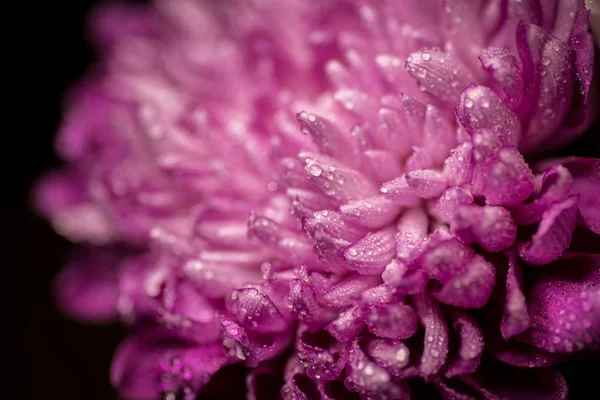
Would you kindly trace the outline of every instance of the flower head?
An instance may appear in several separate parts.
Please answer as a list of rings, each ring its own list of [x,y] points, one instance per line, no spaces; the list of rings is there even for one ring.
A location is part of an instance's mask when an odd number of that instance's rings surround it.
[[[76,91],[57,145],[68,164],[39,185],[38,204],[60,233],[90,249],[59,277],[58,298],[68,313],[96,322],[119,317],[135,332],[123,342],[114,359],[111,380],[127,399],[193,397],[219,368],[234,362],[251,368],[246,382],[254,399],[261,375],[283,374],[283,398],[409,398],[424,379],[447,398],[566,397],[566,381],[548,366],[600,348],[600,259],[596,254],[600,231],[600,160],[577,158],[531,162],[579,135],[591,121],[592,40],[583,0],[514,0],[325,1],[315,2],[267,0],[237,1],[164,0],[143,8],[119,7],[101,10],[94,18],[93,35],[103,55],[103,63]]]

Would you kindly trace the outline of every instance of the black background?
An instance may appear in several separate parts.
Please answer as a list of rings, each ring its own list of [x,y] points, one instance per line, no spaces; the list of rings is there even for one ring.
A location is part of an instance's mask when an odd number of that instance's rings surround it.
[[[123,333],[119,326],[85,326],[64,317],[56,310],[51,297],[50,285],[56,273],[67,258],[69,243],[53,233],[47,223],[30,212],[29,195],[35,180],[46,170],[61,164],[53,152],[53,137],[61,118],[61,106],[65,91],[81,76],[95,59],[85,35],[85,22],[94,1],[90,0],[18,2],[16,11],[5,15],[4,22],[16,23],[17,27],[5,40],[10,44],[4,48],[3,62],[15,71],[5,76],[5,86],[17,87],[13,95],[4,94],[10,104],[3,119],[16,122],[3,125],[3,162],[9,163],[3,168],[9,187],[2,197],[10,203],[2,209],[9,222],[1,227],[10,240],[4,240],[4,253],[9,255],[7,264],[1,267],[4,271],[4,279],[0,281],[9,297],[4,303],[5,319],[1,326],[3,331],[16,336],[16,343],[11,338],[5,343],[10,359],[3,358],[4,363],[15,376],[5,380],[2,396],[13,393],[13,399],[31,399],[94,400],[117,398],[107,379],[112,354]],[[567,365],[562,369],[570,383],[571,398],[595,398],[591,394],[598,383],[599,370],[592,363]],[[600,137],[596,128],[561,153],[599,157]],[[237,369],[222,373],[220,379],[227,381],[228,391],[210,398],[239,399],[243,384]]]

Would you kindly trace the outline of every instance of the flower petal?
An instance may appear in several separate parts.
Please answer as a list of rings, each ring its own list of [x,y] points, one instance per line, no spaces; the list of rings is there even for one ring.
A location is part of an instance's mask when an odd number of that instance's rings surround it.
[[[587,255],[564,259],[548,267],[548,272],[540,277],[526,297],[531,319],[531,328],[523,340],[541,349],[551,352],[571,353],[575,351],[600,349],[600,256],[594,255]]]
[[[420,369],[423,376],[427,377],[438,373],[444,364],[448,353],[448,330],[442,313],[437,303],[427,293],[423,292],[412,297],[415,309],[425,330],[425,338],[423,351],[420,362]]]
[[[467,312],[460,310],[454,310],[452,313],[453,325],[454,329],[459,335],[461,340],[458,352],[454,358],[450,358],[450,361],[445,370],[444,375],[449,378],[459,375],[464,375],[473,373],[479,366],[484,344],[482,332],[477,323]]]
[[[196,391],[209,381],[211,375],[227,362],[227,357],[222,345],[218,343],[203,345],[198,345],[181,340],[169,332],[159,329],[155,329],[136,335],[125,340],[119,347],[114,357],[111,372],[111,382],[123,396],[132,399],[142,399],[154,398],[166,393],[176,393],[180,390]]]
[[[506,208],[495,206],[485,206],[481,207],[473,205],[461,206],[458,209],[458,214],[451,224],[452,233],[464,242],[469,243],[476,242],[482,246],[485,250],[492,252],[498,252],[512,245],[516,238],[517,231],[517,227],[512,218],[511,214]]]
[[[435,49],[422,49],[422,50],[410,53],[407,59],[406,67],[409,72],[417,81],[422,89],[434,98],[443,104],[450,105],[456,104],[462,91],[471,83],[476,81],[469,69],[459,61],[450,55],[439,50]]]
[[[506,340],[527,330],[530,325],[530,317],[528,312],[525,298],[522,287],[522,278],[520,266],[518,260],[513,254],[509,254],[508,261],[509,266],[506,281],[506,299],[500,328],[503,338]]]
[[[367,235],[347,248],[344,252],[344,258],[348,265],[349,269],[354,270],[361,274],[379,274],[391,260],[395,253],[396,242],[395,237],[395,230],[390,228],[378,231],[369,233]]]
[[[117,302],[119,295],[119,283],[117,273],[117,268],[123,255],[116,252],[95,250],[87,253],[71,262],[59,275],[55,283],[55,295],[62,310],[71,316],[84,321],[97,323],[110,322],[117,318]]]
[[[530,264],[537,265],[544,265],[558,258],[570,244],[575,225],[578,205],[578,198],[574,196],[562,202],[554,205],[544,213],[537,231],[532,238],[532,240],[523,246],[520,251],[520,255],[523,260]]]
[[[480,255],[475,255],[472,261],[466,266],[466,273],[455,277],[443,285],[441,289],[435,293],[435,297],[441,302],[459,307],[468,308],[480,308],[484,306],[490,298],[493,287],[495,283],[495,268]]]
[[[367,326],[371,332],[380,337],[392,339],[404,339],[412,336],[417,331],[417,318],[412,308],[405,304],[400,303],[396,304],[373,305],[369,309],[366,321]]]
[[[487,135],[496,140],[505,146],[518,146],[521,136],[521,129],[520,122],[516,114],[490,89],[484,86],[472,85],[462,93],[460,103],[456,111],[458,119],[464,128],[472,135],[477,133]]]

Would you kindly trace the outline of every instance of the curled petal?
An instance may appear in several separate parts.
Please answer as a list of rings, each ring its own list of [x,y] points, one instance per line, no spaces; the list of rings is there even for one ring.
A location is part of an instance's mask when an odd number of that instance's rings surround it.
[[[516,114],[490,89],[484,86],[472,85],[463,92],[460,103],[456,111],[458,119],[464,128],[472,135],[477,133],[482,134],[489,135],[503,145],[508,146],[518,146],[521,135],[521,129],[520,122]]]
[[[436,49],[424,49],[417,52],[410,53],[407,59],[406,67],[409,72],[417,81],[420,85],[420,87],[434,98],[442,103],[451,105],[456,104],[463,89],[476,80],[475,79],[469,69],[450,55]]]
[[[444,174],[433,170],[416,170],[406,173],[406,181],[408,185],[419,198],[430,198],[439,197],[446,189],[448,185]]]
[[[123,396],[133,399],[145,399],[158,397],[162,394],[170,393],[174,394],[181,390],[193,392],[198,390],[209,381],[211,375],[229,361],[221,343],[202,345],[187,342],[171,335],[171,332],[154,329],[129,338],[120,345],[114,357],[111,370],[111,382],[120,392]]]
[[[109,251],[101,251],[97,250],[75,260],[60,273],[55,283],[57,300],[62,310],[68,314],[79,319],[90,322],[109,322],[117,318],[117,302],[119,295],[119,283],[117,273],[117,266],[120,261],[120,255]]]
[[[484,196],[487,204],[510,206],[518,204],[527,198],[533,192],[533,174],[517,149],[510,147],[506,147],[497,151],[485,146],[476,146],[474,152],[475,163],[473,181],[472,179],[473,194],[479,194]],[[484,140],[481,135],[475,135],[474,140],[475,144],[480,139]]]
[[[523,291],[522,276],[520,267],[518,261],[515,256],[511,253],[508,258],[509,264],[506,281],[506,299],[500,328],[503,338],[507,340],[511,337],[520,334],[529,328],[530,324],[530,317],[527,309],[526,300]]]
[[[281,256],[299,263],[306,262],[313,259],[312,247],[306,237],[286,228],[269,218],[260,216],[251,215],[248,224],[248,234],[252,237],[257,238],[260,242],[274,251]]]
[[[299,279],[295,279],[290,282],[290,294],[291,312],[294,317],[305,323],[309,326],[315,328],[319,328],[326,325],[335,318],[335,314],[326,309],[318,303],[315,292],[312,286]]]
[[[406,262],[411,262],[419,256],[421,243],[426,239],[428,230],[428,217],[422,209],[417,208],[406,210],[397,221],[397,240],[396,253],[398,258]]]
[[[340,313],[339,317],[333,321],[325,328],[333,337],[342,342],[346,342],[356,337],[361,332],[364,327],[365,313],[361,306],[355,305]]]
[[[240,323],[244,327],[260,333],[275,333],[280,332],[286,329],[286,322],[283,316],[269,297],[260,293],[256,288],[246,288],[233,291],[225,300],[227,309],[233,314]]]
[[[549,267],[547,273],[540,277],[527,296],[527,303],[531,318],[531,327],[523,340],[543,350],[551,352],[570,353],[575,351],[600,349],[600,258],[596,255],[586,255],[562,260]]]
[[[391,181],[385,183],[381,186],[380,191],[388,199],[394,202],[395,204],[403,206],[413,206],[419,203],[419,198],[408,184],[405,173],[399,177]]]
[[[354,274],[352,275],[333,287],[323,295],[323,299],[330,307],[347,307],[353,305],[356,300],[360,298],[362,292],[368,288],[373,286],[379,283],[379,277],[372,275],[363,276],[363,275]]]
[[[395,238],[395,231],[392,229],[386,229],[377,232],[369,233],[361,239],[347,248],[344,252],[344,258],[348,264],[349,268],[355,270],[361,274],[377,274],[382,272],[385,267],[391,260],[394,255],[396,243]]]
[[[441,289],[435,294],[436,298],[441,302],[459,307],[468,308],[480,308],[484,306],[490,297],[495,281],[495,268],[480,255],[475,255],[472,261],[466,267],[466,272],[452,279],[443,285]]]
[[[304,363],[306,367],[306,372],[309,377],[317,380],[321,379],[325,381],[335,379],[343,369],[347,361],[345,356],[347,344],[338,342],[327,332],[322,330],[313,333],[301,328],[299,329],[297,342],[298,356]]]
[[[446,377],[450,378],[459,375],[464,375],[473,373],[479,366],[484,344],[482,332],[477,323],[469,314],[461,310],[454,310],[452,314],[453,324],[454,329],[458,334],[460,338],[460,344],[455,358],[451,358],[449,363],[444,373]]]
[[[572,157],[562,162],[562,165],[567,168],[573,177],[573,183],[572,194],[579,194],[579,210],[587,227],[595,233],[600,234],[600,199],[597,195],[600,191],[600,159]]]
[[[352,347],[352,356],[346,368],[348,376],[345,382],[346,387],[350,390],[356,391],[364,396],[372,396],[377,395],[385,398],[404,399],[409,399],[410,397],[407,386],[393,383],[389,374],[385,368],[370,360],[357,343],[355,342]]]
[[[366,321],[367,326],[371,332],[380,337],[392,339],[404,339],[413,335],[417,329],[417,318],[413,310],[410,306],[400,303],[396,304],[374,305],[369,308]]]
[[[399,207],[382,196],[378,196],[354,201],[345,204],[340,207],[340,212],[346,217],[352,221],[369,228],[379,228],[384,226],[395,220],[400,211]]]
[[[542,218],[543,213],[552,205],[566,199],[572,191],[573,183],[573,179],[569,171],[561,165],[547,169],[544,173],[542,179],[541,188],[537,197],[532,202],[517,205],[513,210],[513,214],[516,221],[522,225],[528,225],[538,221]]]
[[[544,213],[537,231],[532,238],[531,242],[527,243],[520,251],[520,255],[528,264],[541,265],[546,264],[558,258],[570,244],[575,225],[578,205],[578,197],[571,197],[560,203],[555,204]]]
[[[524,86],[519,65],[517,60],[508,49],[493,47],[484,50],[479,58],[483,66],[490,74],[493,78],[501,87],[510,105],[515,105],[519,104],[523,95]]]
[[[487,206],[481,207],[471,205],[467,206],[460,206],[458,209],[458,214],[451,224],[452,232],[455,235],[466,243],[478,242],[485,250],[492,252],[497,252],[510,246],[516,240],[517,228],[510,213],[506,208],[495,206]]]
[[[369,179],[359,172],[353,169],[346,167],[334,160],[324,156],[307,153],[302,153],[298,156],[305,162],[305,170],[308,178],[311,183],[324,194],[340,202],[346,202],[376,195],[378,194],[377,188],[373,185]]]
[[[444,234],[438,231],[430,236],[420,258],[420,263],[425,271],[433,278],[443,283],[449,282],[453,278],[466,272],[469,264],[474,256],[474,251],[457,240],[448,233]]]
[[[427,377],[438,373],[444,364],[448,353],[448,330],[442,313],[437,303],[427,293],[423,292],[412,297],[415,308],[421,323],[425,329],[425,338],[423,351],[420,362],[420,369],[422,374]]]
[[[440,197],[432,208],[433,208],[432,212],[434,212],[437,217],[444,222],[450,222],[458,216],[459,209],[464,205],[471,205],[474,201],[473,196],[467,191],[458,187],[451,187],[444,192]]]
[[[349,161],[348,157],[351,153],[348,141],[346,139],[333,123],[321,117],[304,111],[297,114],[297,118],[300,123],[302,132],[309,135],[323,154],[334,157],[343,161]]]
[[[402,371],[408,364],[410,360],[410,350],[405,344],[398,340],[383,339],[377,338],[367,342],[365,351],[367,355],[379,365],[383,367],[393,375],[401,375]]]

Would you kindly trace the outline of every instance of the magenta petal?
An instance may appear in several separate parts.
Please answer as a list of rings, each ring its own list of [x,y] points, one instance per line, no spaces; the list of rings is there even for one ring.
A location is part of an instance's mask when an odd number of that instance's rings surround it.
[[[350,220],[369,228],[379,228],[384,226],[396,219],[400,211],[399,207],[381,195],[374,197],[354,201],[345,204],[340,207],[340,212]]]
[[[391,260],[395,253],[396,240],[395,239],[395,230],[389,228],[380,231],[369,233],[361,239],[347,248],[344,252],[344,258],[348,264],[349,269],[355,270],[361,274],[379,274]]]
[[[474,257],[474,253],[471,248],[466,246],[448,233],[434,232],[428,239],[424,250],[420,258],[420,262],[424,270],[433,278],[443,283],[449,282],[453,278],[466,272],[469,264]]]
[[[397,224],[397,232],[396,237],[397,241],[396,252],[398,258],[403,261],[409,263],[418,257],[420,253],[420,246],[427,236],[429,220],[427,215],[422,209],[416,208],[407,210],[399,217]]]
[[[463,89],[476,80],[475,79],[469,69],[459,61],[452,56],[437,49],[422,49],[422,50],[410,53],[406,62],[406,67],[409,72],[417,81],[422,89],[443,104],[452,105],[456,104]]]
[[[334,157],[343,161],[349,161],[348,157],[351,153],[348,141],[337,128],[329,121],[324,118],[303,111],[297,114],[297,118],[300,123],[302,132],[310,135],[312,139],[323,154]]]
[[[544,265],[558,258],[570,244],[575,225],[578,205],[578,197],[571,197],[560,203],[555,204],[544,213],[537,231],[533,236],[531,241],[521,248],[520,255],[527,263],[535,265]]]
[[[369,308],[366,321],[367,326],[371,332],[380,337],[392,339],[404,339],[413,335],[417,329],[417,318],[412,308],[405,304],[400,303],[394,304],[374,305]]]
[[[294,317],[312,327],[313,328],[322,328],[335,318],[335,314],[324,307],[318,302],[313,287],[300,279],[295,279],[290,282],[290,294],[291,312]]]
[[[460,207],[464,205],[471,205],[474,201],[473,196],[466,190],[456,187],[451,187],[444,192],[433,206],[432,211],[438,218],[444,222],[450,222],[457,217]]]
[[[442,313],[438,304],[427,294],[423,292],[412,297],[415,309],[425,330],[425,334],[424,347],[420,362],[420,369],[422,374],[426,377],[435,374],[440,371],[446,360],[448,352],[448,329]]]
[[[530,61],[536,69],[534,73],[539,92],[539,100],[536,100],[530,121],[519,147],[522,151],[527,152],[534,151],[538,145],[544,148],[552,147],[552,143],[544,142],[548,137],[559,125],[567,114],[572,96],[573,84],[571,77],[571,66],[568,47],[566,43],[548,33],[544,33],[538,26],[529,25],[521,28],[526,30],[529,54],[522,54],[522,59],[530,57]]]
[[[312,379],[332,380],[338,376],[346,364],[345,354],[348,344],[338,342],[326,331],[318,331],[314,333],[307,331],[306,329],[300,328],[298,332],[298,336],[296,344],[299,358],[304,362],[307,368],[306,373]]]
[[[362,292],[370,287],[374,286],[381,281],[378,276],[370,275],[365,276],[357,274],[353,274],[343,280],[328,291],[322,296],[325,303],[332,307],[347,307],[353,305],[360,297]]]
[[[374,196],[378,194],[377,188],[368,178],[358,171],[343,165],[331,158],[325,156],[309,153],[300,153],[299,158],[304,161],[305,167],[306,175],[312,184],[325,195],[340,202],[346,202],[366,197]]]
[[[503,145],[517,147],[521,137],[521,129],[520,122],[516,114],[490,89],[484,86],[472,85],[463,92],[461,96],[461,101],[456,111],[458,119],[462,125],[471,135],[478,134],[488,135]]]
[[[529,197],[533,190],[533,174],[519,151],[513,147],[507,147],[497,150],[484,144],[476,145],[474,151],[475,164],[473,172],[472,187],[472,194],[479,194],[485,197],[487,204],[510,206],[518,204]],[[476,135],[473,140],[477,144],[480,139],[484,141],[485,137]]]
[[[341,342],[346,342],[356,337],[364,327],[364,322],[366,317],[363,309],[361,306],[355,305],[340,313],[339,317],[330,323],[325,329],[334,337]]]
[[[210,376],[227,362],[226,353],[220,343],[200,345],[180,340],[170,332],[159,329],[154,329],[129,338],[120,345],[114,357],[111,372],[111,382],[125,398],[144,400],[158,397],[163,393],[176,393],[180,390],[196,391],[209,381]]]
[[[386,198],[398,205],[405,206],[413,206],[419,203],[419,198],[408,184],[405,173],[399,177],[388,182],[383,183],[379,191],[383,193]]]
[[[490,298],[493,287],[495,283],[495,268],[480,255],[476,255],[468,265],[465,273],[452,279],[443,285],[441,289],[434,296],[441,302],[459,307],[468,308],[480,308],[484,306]]]
[[[588,255],[564,259],[552,266],[548,273],[542,276],[527,295],[527,303],[531,318],[531,329],[526,333],[525,340],[541,349],[551,352],[569,353],[575,351],[600,349],[600,256],[594,255]]]
[[[523,95],[524,86],[518,62],[515,56],[507,49],[494,47],[483,50],[480,60],[483,66],[491,75],[494,79],[501,87],[505,94],[507,99],[511,105],[519,104]]]
[[[597,193],[600,193],[600,159],[573,157],[561,162],[565,168],[567,168],[573,177],[573,184],[572,193],[580,195],[579,202],[579,210],[587,227],[595,233],[600,234],[600,198]]]
[[[405,385],[397,384],[391,381],[390,375],[385,368],[370,360],[358,344],[355,342],[352,347],[352,355],[346,369],[348,377],[345,382],[346,387],[361,394],[365,398],[375,396],[379,396],[383,398],[406,400],[410,399],[409,388]]]
[[[485,250],[492,252],[498,252],[512,245],[516,238],[517,228],[509,211],[503,207],[493,206],[485,206],[481,207],[471,205],[458,207],[458,216],[451,222],[452,233],[466,243],[478,242]]]
[[[479,365],[484,345],[483,336],[482,332],[477,323],[468,313],[461,310],[454,310],[452,313],[453,325],[454,329],[458,334],[460,338],[460,343],[458,353],[454,358],[450,358],[450,362],[446,368],[444,375],[449,378],[459,375],[471,374],[476,370]]]
[[[119,295],[119,285],[117,271],[122,255],[109,251],[95,250],[75,260],[62,271],[55,282],[56,287],[55,294],[60,307],[65,312],[71,316],[85,321],[99,323],[114,321],[117,316],[117,302]]]
[[[565,167],[560,165],[549,168],[544,172],[539,193],[536,193],[537,197],[531,202],[515,206],[512,211],[515,219],[520,225],[529,225],[540,220],[543,214],[552,204],[557,203],[566,199],[572,191],[573,183],[573,179],[570,173]]]
[[[513,254],[509,254],[508,263],[509,266],[506,281],[506,299],[500,328],[503,338],[507,340],[511,337],[521,333],[530,327],[530,317],[527,308],[526,300],[522,288],[522,276],[519,262]]]
[[[234,315],[241,325],[256,332],[263,333],[276,333],[285,330],[287,326],[285,319],[269,297],[260,293],[256,288],[246,288],[233,291],[225,300],[227,309]]]
[[[367,355],[379,365],[383,367],[393,375],[401,375],[403,368],[407,366],[410,360],[410,350],[405,344],[398,340],[381,339],[377,338],[367,342],[365,351]]]
[[[415,195],[421,198],[432,198],[439,197],[446,189],[448,185],[446,178],[442,173],[432,170],[416,170],[406,173],[406,181],[408,185],[413,191]]]

